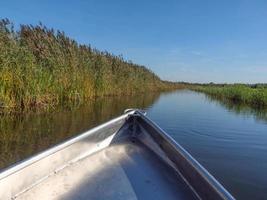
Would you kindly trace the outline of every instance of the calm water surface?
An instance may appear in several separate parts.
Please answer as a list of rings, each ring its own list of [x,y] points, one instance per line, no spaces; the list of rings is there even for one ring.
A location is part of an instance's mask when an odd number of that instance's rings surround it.
[[[15,117],[7,116],[1,116],[0,121],[0,169],[8,166],[15,162],[47,148],[65,139],[73,136],[116,116],[121,114],[125,108],[134,107],[146,109],[149,116],[187,150],[238,199],[267,199],[267,112],[252,110],[248,108],[219,102],[208,98],[202,94],[185,90],[182,90],[169,93],[154,93],[132,97],[108,98],[94,100],[90,104],[74,109],[61,109],[56,112],[50,113],[33,113]]]
[[[263,112],[259,112],[240,107],[227,104],[226,105],[213,101],[202,94],[189,91],[180,91],[166,95],[162,95],[158,101],[148,111],[148,115],[187,150],[238,199],[267,199],[267,114]]]

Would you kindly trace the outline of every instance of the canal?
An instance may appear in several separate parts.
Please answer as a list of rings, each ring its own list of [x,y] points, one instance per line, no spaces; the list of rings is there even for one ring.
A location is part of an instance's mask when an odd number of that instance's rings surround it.
[[[97,99],[85,105],[58,109],[52,112],[32,112],[21,115],[0,115],[0,168],[2,169],[30,156],[66,139],[74,136],[107,120],[119,115],[127,108],[138,108],[145,109],[149,117],[157,123],[190,153],[238,199],[267,199],[267,111],[254,110],[240,105],[236,105],[211,99],[203,94],[187,90],[179,90],[173,92],[155,93],[145,94],[134,96],[112,97]]]

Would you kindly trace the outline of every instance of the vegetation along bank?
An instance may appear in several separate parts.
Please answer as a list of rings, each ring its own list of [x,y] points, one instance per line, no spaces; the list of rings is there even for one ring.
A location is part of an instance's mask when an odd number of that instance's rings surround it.
[[[0,109],[22,109],[34,107],[53,106],[60,104],[71,103],[80,103],[97,96],[116,95],[129,95],[140,92],[166,90],[179,87],[177,84],[160,80],[160,78],[147,68],[125,60],[120,56],[118,56],[92,48],[88,45],[81,45],[74,40],[66,36],[63,32],[50,29],[41,24],[35,26],[29,25],[21,25],[19,29],[15,31],[13,23],[6,19],[0,20]]]
[[[216,84],[197,84],[188,86],[190,88],[196,91],[202,92],[212,97],[223,100],[231,101],[231,102],[243,104],[248,105],[255,108],[267,108],[267,85],[265,84],[255,84],[251,85],[243,84],[220,84],[222,85]]]

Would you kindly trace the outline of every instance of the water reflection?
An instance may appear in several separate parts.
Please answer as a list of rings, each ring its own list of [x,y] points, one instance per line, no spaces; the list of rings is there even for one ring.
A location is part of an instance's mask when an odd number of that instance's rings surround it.
[[[227,100],[218,99],[218,98],[207,95],[206,94],[206,98],[208,101],[215,102],[220,105],[224,107],[229,111],[233,112],[238,115],[245,116],[249,117],[252,116],[256,119],[255,120],[267,123],[267,109],[261,109],[253,108],[247,105],[235,103],[232,102]]]
[[[61,108],[53,112],[31,113],[20,115],[5,115],[0,117],[0,168],[4,168],[13,163],[43,150],[52,145],[86,130],[123,113],[124,109],[129,108],[142,108],[144,109],[152,105],[158,98],[160,94],[158,93],[151,93],[149,94],[144,94],[136,96],[110,97],[106,98],[96,99],[85,105],[74,108]]]
[[[101,99],[97,99],[84,106],[68,109],[64,108],[52,113],[34,113],[25,115],[9,116],[1,116],[0,121],[0,167],[2,168],[42,150],[69,137],[73,136],[115,116],[120,115],[124,109],[131,107],[148,108],[148,116],[160,126],[187,150],[238,199],[265,199],[267,188],[267,176],[265,176],[267,169],[267,114],[266,110],[258,110],[247,107],[243,105],[238,105],[208,97],[203,94],[187,90],[181,90],[168,93],[151,93],[144,95],[119,97],[112,97]]]
[[[267,129],[266,112],[255,110],[240,105],[226,104],[221,101],[215,101],[215,99],[209,99],[202,93],[198,93],[187,90],[182,90],[166,95],[162,95],[157,103],[148,110],[148,116],[169,134],[188,151],[221,183],[222,183],[231,194],[238,199],[266,199],[267,183],[267,178],[266,174],[267,166]]]

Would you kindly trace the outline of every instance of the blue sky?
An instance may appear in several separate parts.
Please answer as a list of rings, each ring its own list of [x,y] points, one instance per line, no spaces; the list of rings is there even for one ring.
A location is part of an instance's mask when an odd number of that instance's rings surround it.
[[[204,82],[244,82],[248,83],[267,82],[267,0],[160,0],[105,0],[77,0],[73,1],[53,0],[30,0],[18,1],[7,0],[1,2],[0,13],[1,18],[7,17],[17,24],[24,23],[36,24],[40,21],[47,26],[62,30],[80,43],[89,44],[101,50],[106,50],[116,54],[121,54],[127,59],[150,68],[163,79],[175,81]]]

